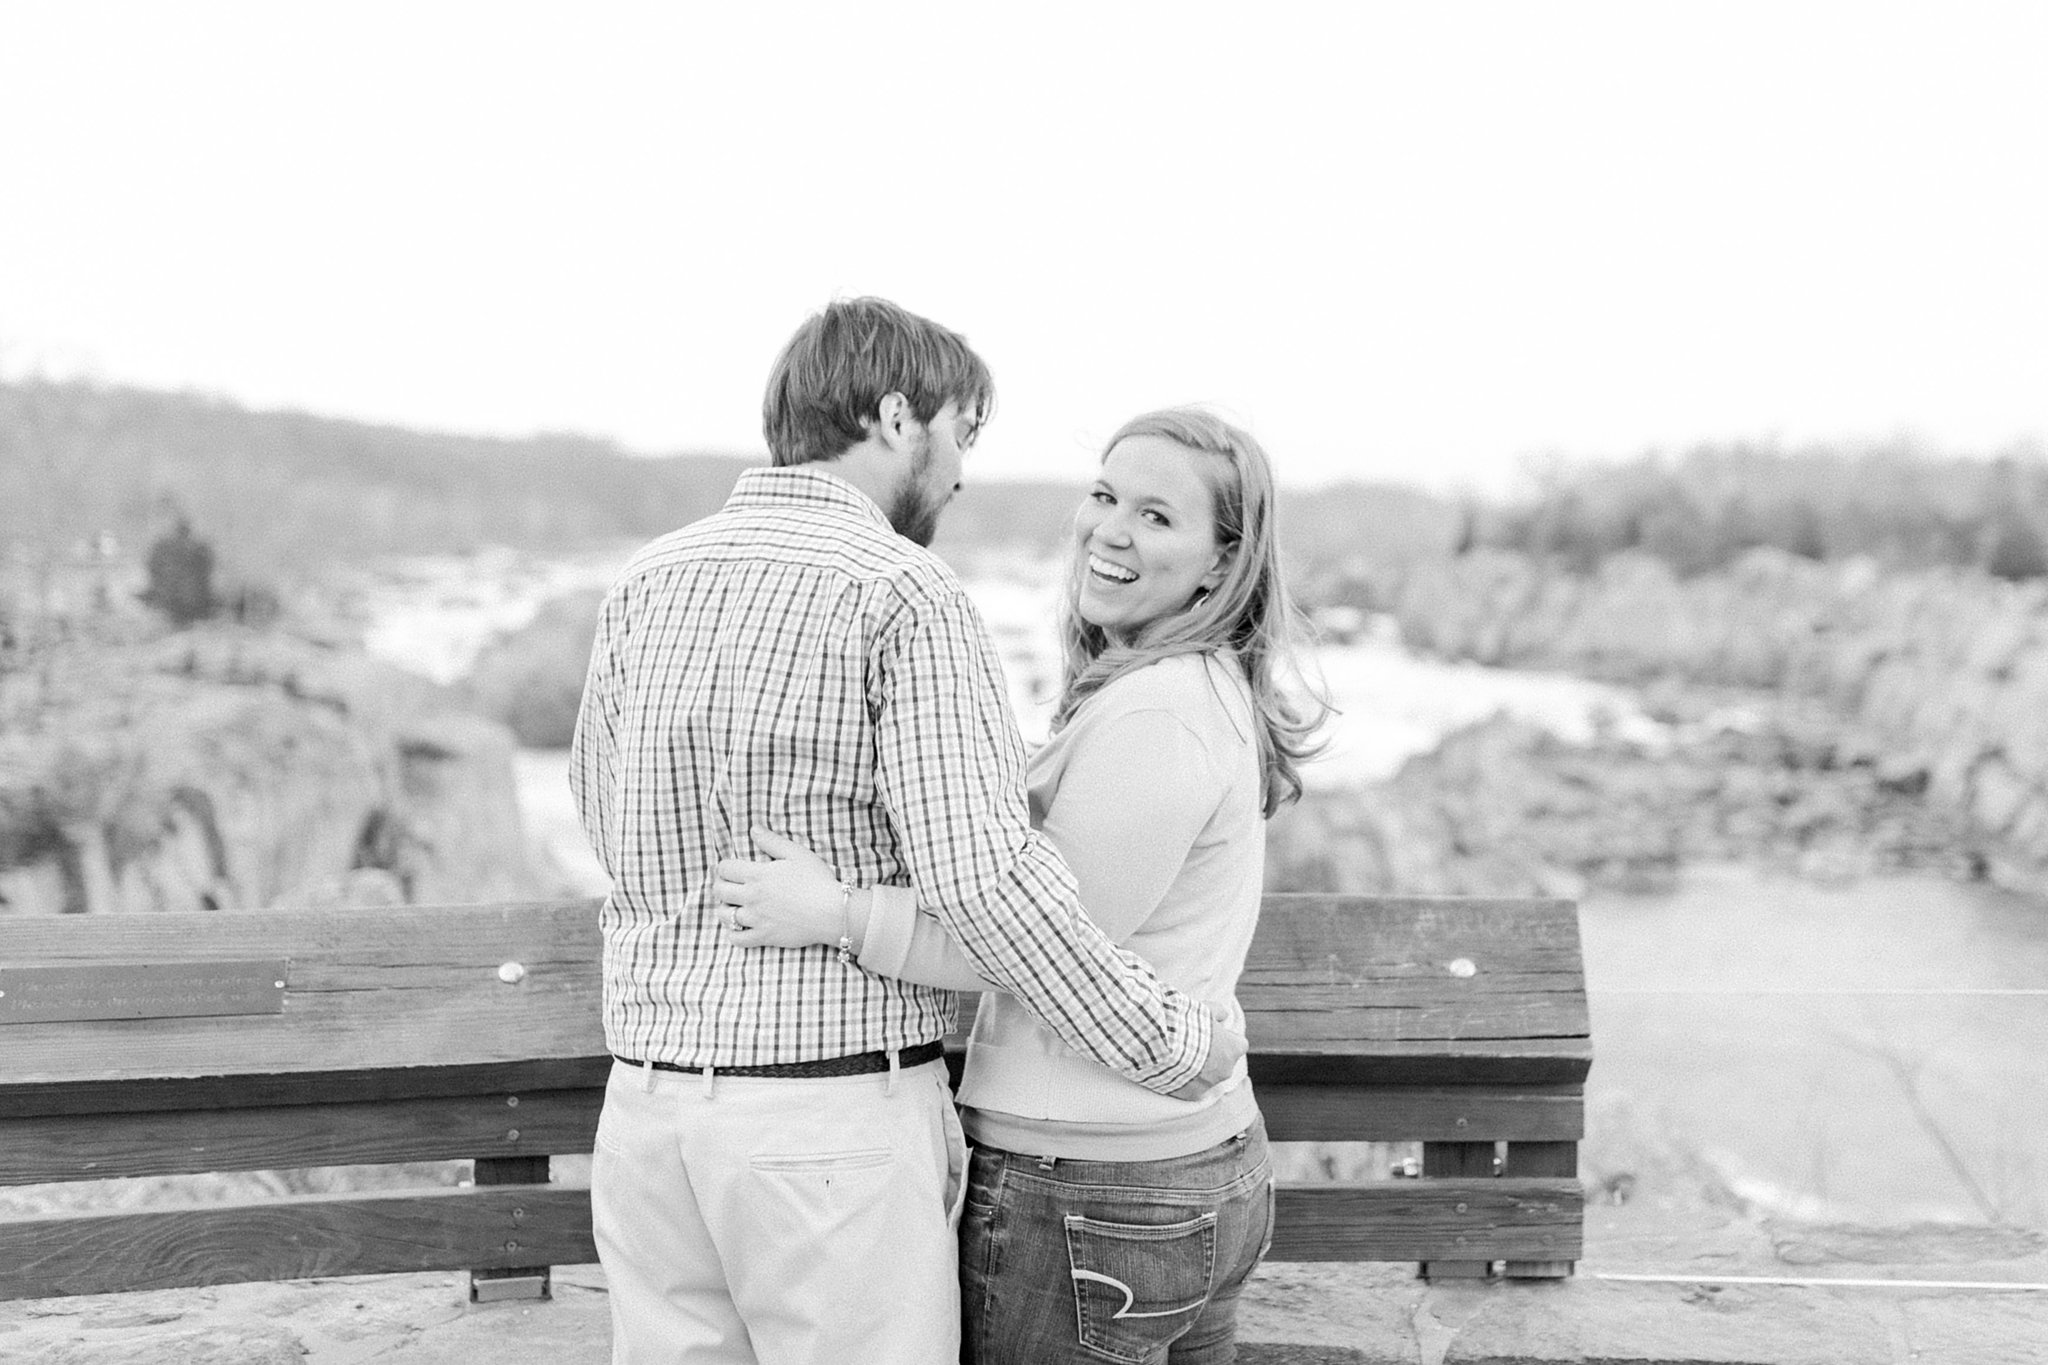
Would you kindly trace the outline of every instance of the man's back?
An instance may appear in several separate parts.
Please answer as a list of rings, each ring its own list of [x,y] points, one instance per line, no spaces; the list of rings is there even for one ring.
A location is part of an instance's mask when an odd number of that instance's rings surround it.
[[[750,848],[747,830],[763,825],[809,842],[855,884],[905,883],[910,879],[879,780],[875,657],[901,628],[958,610],[959,584],[940,560],[894,534],[871,502],[821,470],[800,468],[748,471],[725,510],[656,541],[636,555],[607,600],[576,742],[571,785],[615,887],[605,912],[608,1039],[617,1054],[688,1064],[730,1066],[807,1060],[924,1042],[951,1027],[951,996],[843,966],[829,948],[746,953],[726,943],[709,889],[717,859]],[[1021,768],[1022,757],[1000,688],[959,699],[1009,740],[1007,759]],[[960,647],[987,651],[985,635]]]

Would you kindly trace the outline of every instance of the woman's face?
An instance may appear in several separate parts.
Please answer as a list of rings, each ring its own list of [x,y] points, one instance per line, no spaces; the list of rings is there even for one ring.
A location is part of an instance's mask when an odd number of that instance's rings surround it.
[[[1075,517],[1077,553],[1083,557],[1078,609],[1080,617],[1120,643],[1130,643],[1145,627],[1187,606],[1200,588],[1213,588],[1222,580],[1229,555],[1216,537],[1214,497],[1206,470],[1222,457],[1190,449],[1160,435],[1138,435],[1119,441],[1107,454],[1091,492]]]

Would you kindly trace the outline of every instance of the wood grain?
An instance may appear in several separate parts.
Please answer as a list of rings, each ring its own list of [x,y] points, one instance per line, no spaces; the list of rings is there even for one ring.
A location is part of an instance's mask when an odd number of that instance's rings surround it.
[[[487,1158],[590,1152],[604,1093],[599,1089],[451,1098],[103,1115],[0,1120],[0,1185],[184,1173]]]
[[[275,1016],[30,1024],[0,1026],[0,1075],[16,1083],[466,1065],[602,1054],[597,903],[579,901],[491,906],[0,919],[0,963],[57,965],[98,961],[205,961],[281,955],[290,961],[284,1012]],[[1311,1068],[1319,1081],[1507,1080],[1542,1083],[1581,1081],[1591,1055],[1575,909],[1569,902],[1281,895],[1267,896],[1240,990],[1254,1047],[1292,1080]],[[517,986],[499,981],[497,967],[516,960],[527,972]]]
[[[402,1197],[310,1197],[278,1202],[81,1217],[0,1221],[0,1299],[70,1295],[281,1279],[594,1262],[588,1191],[514,1186],[416,1193]]]
[[[9,1025],[0,1028],[0,1075],[15,1081],[59,1081],[424,1066],[587,1056],[605,1051],[598,1006],[601,990],[596,902],[125,916],[20,917],[0,920],[0,962],[41,965],[100,961],[187,961],[284,956],[289,962],[284,1010],[278,1015]],[[499,981],[498,968],[505,962],[519,962],[527,974],[516,986]]]
[[[1277,1141],[1417,1141],[1576,1140],[1584,1136],[1583,1089],[1577,1085],[1516,1088],[1506,1086],[1430,1087],[1265,1084],[1254,1080],[1255,1092],[1271,1138]]]
[[[1424,1142],[1423,1147],[1423,1176],[1429,1177],[1469,1178],[1490,1181],[1496,1175],[1494,1143],[1482,1141]],[[1490,1229],[1485,1237],[1466,1235],[1453,1249],[1422,1259],[1421,1272],[1427,1279],[1485,1279],[1492,1275],[1494,1258],[1505,1254]]]
[[[1577,1260],[1581,1255],[1583,1194],[1575,1180],[1480,1178],[1405,1180],[1371,1184],[1313,1185],[1283,1184],[1278,1191],[1276,1235],[1270,1258],[1279,1261],[1488,1261],[1507,1258]]]
[[[1578,1178],[1578,1151],[1576,1141],[1520,1141],[1507,1144],[1502,1175],[1509,1177],[1548,1176]],[[1569,1258],[1537,1260],[1507,1259],[1502,1267],[1504,1276],[1514,1279],[1555,1279],[1568,1277],[1574,1270],[1574,1260]]]
[[[1260,1052],[1332,1056],[1394,1053],[1570,1059],[1590,1063],[1590,1033],[1575,905],[1570,902],[1286,895],[1267,895],[1238,993],[1248,1015],[1249,1035]],[[1562,1081],[1583,1079],[1584,1067],[1551,1078]]]
[[[603,1088],[613,1062],[608,1054],[574,1058],[544,1058],[470,1065],[361,1068],[345,1071],[290,1071],[207,1076],[24,1082],[0,1081],[0,1113],[18,1117],[156,1112],[201,1109],[519,1094],[550,1090]]]

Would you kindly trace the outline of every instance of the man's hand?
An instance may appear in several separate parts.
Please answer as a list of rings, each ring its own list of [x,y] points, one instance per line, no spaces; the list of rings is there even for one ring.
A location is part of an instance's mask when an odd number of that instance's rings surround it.
[[[1230,1016],[1230,1008],[1208,1003],[1207,1008],[1212,1020],[1212,1031],[1210,1047],[1202,1069],[1197,1075],[1171,1094],[1171,1098],[1190,1101],[1198,1099],[1233,1074],[1239,1062],[1245,1057],[1248,1044],[1245,1036],[1228,1027],[1225,1022]]]

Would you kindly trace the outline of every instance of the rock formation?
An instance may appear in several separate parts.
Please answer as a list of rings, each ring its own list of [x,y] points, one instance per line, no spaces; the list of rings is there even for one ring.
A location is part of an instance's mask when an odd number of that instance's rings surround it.
[[[66,660],[65,702],[10,724],[0,739],[0,912],[101,912],[258,908],[285,905],[471,901],[551,893],[556,884],[527,850],[513,790],[511,737],[499,726],[458,712],[440,688],[362,656],[283,636],[215,626],[146,643],[80,652]]]
[[[1868,561],[1821,563],[1759,549],[1721,573],[1681,579],[1655,558],[1631,553],[1608,559],[1594,575],[1571,575],[1516,554],[1488,551],[1389,570],[1369,585],[1371,605],[1393,614],[1408,645],[1432,654],[1499,665],[1558,669],[1609,681],[1639,683],[1660,679],[1755,689],[1821,703],[1900,789],[1922,787],[1933,804],[1959,815],[1984,842],[1990,876],[2016,889],[2040,891],[2048,882],[2048,584],[2012,584],[1963,568],[1884,572]]]

